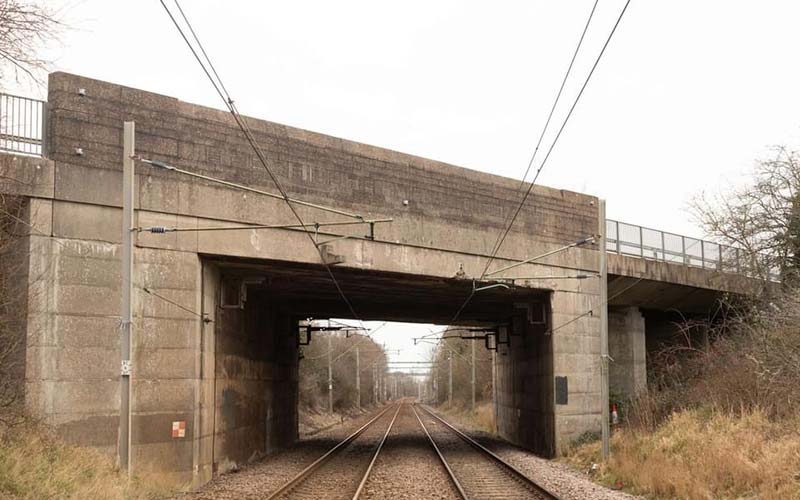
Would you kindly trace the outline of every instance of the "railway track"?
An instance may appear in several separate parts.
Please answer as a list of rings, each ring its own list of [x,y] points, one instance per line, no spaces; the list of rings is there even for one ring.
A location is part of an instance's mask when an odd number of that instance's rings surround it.
[[[357,498],[382,447],[403,404],[402,402],[385,409],[314,462],[269,496],[267,500],[290,499],[343,499]]]
[[[424,484],[435,491],[437,498],[486,499],[539,499],[558,500],[557,496],[538,485],[518,470],[467,436],[425,407],[403,401],[385,409],[306,468],[269,496],[267,500],[288,499],[343,499],[392,498],[400,494],[407,498],[411,488]],[[411,475],[401,475],[400,470],[410,465],[397,462],[402,454],[387,452],[387,456],[380,456],[388,440],[398,448],[412,449],[412,459],[407,454],[405,460],[419,461],[434,467],[417,466],[417,472]],[[394,436],[390,435],[401,411],[405,412],[398,427]],[[434,470],[437,462],[443,471]],[[382,469],[378,474],[372,474],[375,468]],[[379,456],[385,460],[377,467]]]
[[[539,485],[516,468],[423,406],[414,405],[414,410],[428,438],[464,499],[498,499],[509,500],[524,499],[559,500],[558,496]],[[423,416],[418,415],[417,408],[422,410]]]

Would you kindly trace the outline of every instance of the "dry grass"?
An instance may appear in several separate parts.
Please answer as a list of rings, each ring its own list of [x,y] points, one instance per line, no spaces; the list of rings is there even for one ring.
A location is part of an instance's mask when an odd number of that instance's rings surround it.
[[[800,417],[796,416],[778,421],[770,420],[762,410],[750,410],[737,415],[715,411],[694,409],[674,414],[653,432],[626,429],[615,433],[612,442],[612,459],[599,470],[597,480],[612,487],[622,485],[627,490],[654,498],[723,499],[746,498],[775,499],[800,499]],[[576,448],[563,460],[585,471],[599,461],[599,442],[593,442]]]
[[[162,498],[174,492],[167,489],[155,478],[148,476],[147,481],[129,480],[115,470],[112,459],[94,450],[72,446],[49,436],[38,427],[25,424],[0,433],[0,499],[123,499],[138,500]]]
[[[493,434],[496,432],[493,410],[491,402],[477,402],[474,413],[470,408],[460,406],[456,404],[451,406],[446,403],[437,407],[437,409],[446,415],[453,421],[469,428],[478,430]]]

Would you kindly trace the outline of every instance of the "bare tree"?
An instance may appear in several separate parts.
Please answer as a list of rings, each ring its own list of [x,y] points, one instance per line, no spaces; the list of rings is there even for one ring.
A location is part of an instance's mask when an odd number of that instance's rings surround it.
[[[48,63],[41,55],[41,49],[49,43],[55,41],[63,25],[57,16],[57,12],[47,7],[31,1],[19,0],[0,0],[0,82],[5,80],[11,73],[16,81],[20,81],[21,77],[26,77],[38,83],[43,83],[39,74],[47,69]]]
[[[693,199],[690,208],[707,233],[722,243],[739,249],[739,265],[748,273],[767,281],[771,274],[778,272],[783,283],[794,282],[800,272],[800,153],[781,147],[777,147],[773,158],[759,161],[753,175],[753,182],[744,187],[711,196],[703,194]]]
[[[19,246],[24,240],[20,233],[19,221],[23,206],[18,198],[5,196],[0,192],[0,424],[10,425],[21,420],[23,414],[22,401],[23,397],[22,384],[25,369],[24,360],[25,353],[23,321],[26,303],[23,291],[20,287],[21,276],[25,273],[25,260]]]

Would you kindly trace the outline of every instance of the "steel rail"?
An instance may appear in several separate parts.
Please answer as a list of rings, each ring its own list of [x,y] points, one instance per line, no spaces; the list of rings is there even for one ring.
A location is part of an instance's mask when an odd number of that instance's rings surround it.
[[[282,486],[267,497],[267,500],[272,500],[276,499],[290,491],[302,482],[318,468],[326,462],[338,451],[339,451],[354,440],[390,410],[392,406],[387,407],[357,430],[343,440],[296,475]]]
[[[459,494],[463,500],[468,500],[468,497],[449,464],[446,460],[427,429],[421,419],[416,409],[417,404],[412,404],[412,409],[429,442],[435,451]]]
[[[399,413],[404,403],[401,402],[398,407],[387,429],[374,453],[372,458],[361,480],[357,489],[352,498],[352,500],[357,500],[360,496],[367,481],[380,452],[383,447]]]
[[[504,460],[487,448],[465,434],[424,406],[419,405],[425,412],[449,429],[465,442],[484,455],[492,459],[494,463],[498,465],[516,479],[535,490],[539,494],[551,500],[561,500],[559,496],[540,485],[526,475],[514,466]]]

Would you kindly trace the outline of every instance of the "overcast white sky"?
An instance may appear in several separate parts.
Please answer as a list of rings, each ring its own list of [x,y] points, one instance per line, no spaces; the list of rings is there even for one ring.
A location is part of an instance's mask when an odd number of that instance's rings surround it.
[[[257,117],[511,177],[521,177],[593,0],[463,1],[217,1],[183,0],[182,4],[242,112]],[[608,199],[608,217],[695,236],[702,236],[685,211],[687,199],[702,190],[714,190],[728,180],[735,181],[776,143],[798,147],[800,127],[799,1],[681,0],[662,1],[634,0],[539,181],[546,185],[593,194]],[[186,101],[220,107],[216,96],[157,1],[51,0],[54,5],[65,5],[66,21],[75,28],[63,36],[63,46],[55,51],[55,68],[178,97]],[[570,103],[625,0],[602,0],[563,103]]]

